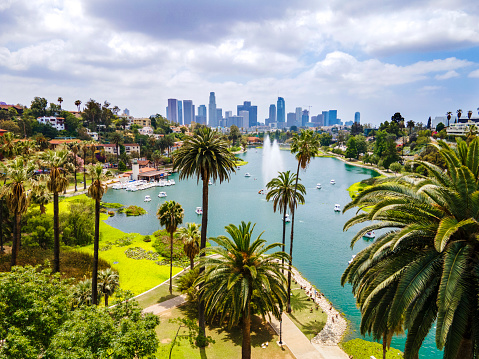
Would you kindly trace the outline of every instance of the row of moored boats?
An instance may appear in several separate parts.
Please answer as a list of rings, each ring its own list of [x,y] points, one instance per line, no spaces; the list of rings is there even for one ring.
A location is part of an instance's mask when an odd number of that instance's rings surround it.
[[[171,180],[167,180],[153,181],[149,182],[145,180],[140,180],[123,183],[117,183],[112,186],[112,188],[118,190],[123,189],[127,191],[133,191],[143,190],[155,187],[162,187],[174,185],[176,184],[172,178]]]

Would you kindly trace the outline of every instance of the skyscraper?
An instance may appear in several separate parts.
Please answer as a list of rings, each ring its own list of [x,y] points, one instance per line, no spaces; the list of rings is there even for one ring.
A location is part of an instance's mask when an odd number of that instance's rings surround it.
[[[323,119],[324,126],[330,126],[329,121],[329,112],[327,111],[322,111]]]
[[[238,116],[242,117],[243,119],[243,120],[240,127],[239,125],[238,127],[242,128],[246,128],[244,129],[251,127],[249,126],[250,120],[250,114],[248,111],[244,110],[241,111],[239,111]]]
[[[301,126],[306,126],[306,125],[309,121],[309,112],[308,110],[304,110],[303,112],[302,110]]]
[[[167,118],[170,122],[178,123],[178,100],[176,99],[168,99],[168,103]]]
[[[334,125],[339,124],[339,122],[337,118],[337,110],[330,110],[328,111],[329,115],[329,126],[333,126]]]
[[[217,123],[216,116],[217,116],[216,107],[215,93],[214,92],[210,92],[209,100],[208,115],[208,125],[211,127],[217,127]]]
[[[278,97],[277,104],[277,117],[278,127],[280,128],[284,127],[285,119],[285,102],[284,98],[280,97]]]
[[[184,114],[183,123],[185,125],[190,125],[194,120],[194,106],[192,102],[192,100],[184,100],[183,103],[183,116]]]
[[[269,123],[276,122],[276,105],[272,104],[269,107]]]
[[[257,106],[252,106],[250,101],[244,101],[243,105],[237,105],[237,115],[240,115],[241,110],[242,111],[248,111],[249,115],[249,122],[248,127],[252,127],[257,125]]]
[[[297,107],[295,110],[296,117],[296,121],[298,125],[296,126],[300,126],[300,125],[302,122],[302,109],[301,107]]]
[[[221,121],[223,118],[222,112],[222,108],[217,108],[216,111],[216,118],[217,126],[221,126]]]
[[[359,124],[360,122],[360,112],[355,112],[355,115],[354,122]]]
[[[183,125],[183,106],[182,101],[178,101],[178,112],[177,116],[178,120],[177,122],[181,125]]]
[[[204,105],[200,105],[198,108],[198,116],[202,116],[206,117],[207,113],[206,106]]]
[[[291,128],[293,126],[297,126],[296,115],[294,112],[289,112],[291,113],[287,113],[287,120],[286,125],[287,123],[287,127]]]

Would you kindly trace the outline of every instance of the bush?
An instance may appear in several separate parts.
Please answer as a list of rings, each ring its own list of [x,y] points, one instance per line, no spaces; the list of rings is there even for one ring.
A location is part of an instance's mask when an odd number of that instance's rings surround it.
[[[60,225],[62,232],[62,241],[69,246],[82,246],[90,244],[93,242],[95,224],[94,203],[91,199],[85,198],[70,203],[70,211],[60,213]]]
[[[147,235],[143,237],[143,241],[146,242],[151,242],[151,237],[148,235]]]
[[[22,238],[22,244],[27,247],[41,247],[42,249],[46,249],[53,248],[53,216],[45,214],[41,215],[39,210],[32,210],[22,219],[26,220],[26,224],[22,227],[22,232],[24,235]]]
[[[110,216],[114,216],[115,214],[115,212],[113,211],[108,211],[108,215]]]
[[[147,213],[144,209],[140,207],[135,205],[132,205],[126,208],[122,208],[118,211],[121,213],[126,213],[127,216],[138,216],[143,215]]]
[[[121,171],[126,171],[127,169],[126,165],[125,164],[122,160],[120,160],[118,166],[118,170]]]
[[[194,269],[187,272],[183,275],[177,279],[177,287],[180,292],[186,294],[188,302],[193,303],[197,303],[197,298],[198,300],[197,294],[198,290],[193,284],[199,276],[199,267],[194,267]]]
[[[371,342],[365,340],[359,339],[354,339],[347,342],[341,344],[342,349],[349,355],[356,359],[368,359],[373,356],[379,359],[383,357],[383,351],[382,344]],[[386,352],[386,359],[403,359],[403,353],[397,349],[391,348]]]
[[[122,208],[123,206],[123,205],[119,203],[115,203],[101,202],[101,206],[107,208]]]

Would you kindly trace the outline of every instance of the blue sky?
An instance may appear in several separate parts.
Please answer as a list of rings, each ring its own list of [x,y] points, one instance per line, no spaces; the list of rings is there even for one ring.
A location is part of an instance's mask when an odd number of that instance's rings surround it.
[[[407,119],[425,123],[429,116],[435,117],[460,108],[466,113],[479,107],[479,2],[472,0],[401,1],[391,0],[365,0],[361,1],[327,0],[320,1],[300,0],[202,0],[136,0],[0,0],[0,102],[29,104],[35,95],[54,101],[60,96],[64,99],[63,108],[74,110],[74,100],[86,102],[90,98],[128,109],[136,118],[164,112],[168,98],[191,99],[196,106],[207,103],[210,91],[216,91],[217,107],[236,112],[236,105],[248,100],[258,106],[258,120],[263,121],[268,115],[268,107],[280,96],[285,98],[287,112],[294,112],[296,107],[311,108],[311,115],[337,108],[339,117],[346,121],[353,119],[356,111],[361,111],[361,121],[377,124],[400,112]]]

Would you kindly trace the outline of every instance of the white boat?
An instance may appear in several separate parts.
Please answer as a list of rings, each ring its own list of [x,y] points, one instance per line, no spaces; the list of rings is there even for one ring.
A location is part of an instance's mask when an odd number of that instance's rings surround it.
[[[158,197],[161,198],[167,197],[167,196],[166,192],[159,192]]]
[[[121,183],[117,183],[113,185],[112,188],[113,189],[118,190],[122,188],[122,184]]]
[[[158,186],[163,187],[166,185],[166,181],[162,180],[160,180],[158,184]]]
[[[335,212],[341,212],[340,204],[335,204],[334,209]]]
[[[331,179],[330,184],[333,185],[336,183],[334,179]]]
[[[202,208],[200,207],[196,207],[195,212],[197,215],[202,215],[203,213]]]
[[[208,185],[213,185],[213,183],[210,179],[208,182]]]
[[[348,264],[351,264],[356,256],[357,255],[352,255],[352,257],[348,262]]]
[[[290,216],[289,218],[289,214],[286,213],[284,217],[283,216],[283,220],[287,223],[291,221]]]
[[[374,239],[375,237],[375,233],[374,231],[370,231],[363,235],[364,238],[370,239]]]
[[[317,189],[321,189],[322,188],[320,183],[317,183],[316,187]]]
[[[245,177],[251,177],[251,174],[247,172],[246,174],[245,172]]]
[[[174,179],[172,179],[168,182],[170,182],[170,185],[175,185],[176,183]]]
[[[150,195],[146,195],[144,199],[144,202],[150,202],[151,200],[151,196]]]

